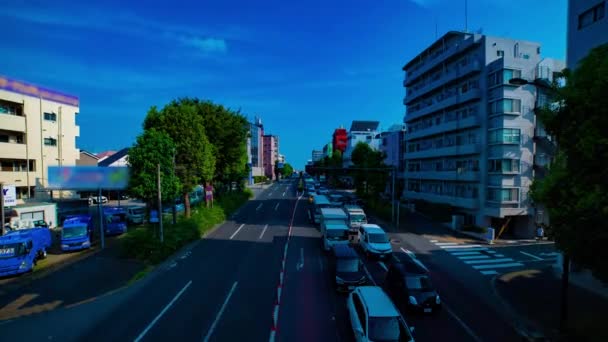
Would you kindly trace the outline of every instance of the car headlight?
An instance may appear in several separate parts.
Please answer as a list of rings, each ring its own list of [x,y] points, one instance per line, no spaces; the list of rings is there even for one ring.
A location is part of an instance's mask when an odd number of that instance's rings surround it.
[[[27,264],[25,260],[23,260],[20,265],[19,268],[20,269],[25,269],[27,266]]]
[[[339,284],[344,284],[344,280],[337,276],[334,278],[336,279],[336,283]]]
[[[70,247],[66,244],[62,244],[61,247],[63,248],[67,248]]]
[[[415,305],[417,305],[418,304],[415,297],[411,296],[409,296],[409,300],[410,304]]]
[[[84,246],[90,245],[90,241],[85,241],[81,244]]]
[[[437,295],[435,299],[435,301],[437,305],[441,304],[441,301],[439,296]]]

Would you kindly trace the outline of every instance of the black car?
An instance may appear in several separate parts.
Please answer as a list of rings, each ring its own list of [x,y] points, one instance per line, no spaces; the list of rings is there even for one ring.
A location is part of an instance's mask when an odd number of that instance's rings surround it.
[[[412,265],[396,262],[390,265],[385,279],[384,286],[388,294],[398,306],[412,311],[424,313],[433,313],[438,311],[441,307],[441,301],[439,296],[433,286],[426,270],[416,267],[413,263]]]
[[[368,280],[363,269],[363,263],[354,249],[354,248],[348,245],[339,244],[334,246],[330,255],[329,261],[331,273],[336,290],[347,292],[353,290],[357,286],[366,285]]]

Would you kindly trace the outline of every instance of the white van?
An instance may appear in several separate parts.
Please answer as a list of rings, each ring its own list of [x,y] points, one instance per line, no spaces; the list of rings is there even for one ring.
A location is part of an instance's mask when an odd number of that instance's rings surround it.
[[[341,244],[347,245],[349,242],[348,231],[349,229],[347,225],[343,223],[331,223],[325,224],[324,222],[323,239],[323,247],[325,251],[329,251],[335,246]]]
[[[348,224],[351,229],[356,230],[361,227],[362,224],[367,224],[367,218],[365,213],[361,207],[354,205],[345,205],[344,208],[348,215]]]
[[[320,229],[321,233],[324,233],[325,227],[328,224],[334,224],[338,223],[347,226],[347,222],[348,216],[342,208],[321,208],[320,211]]]
[[[145,220],[145,207],[141,206],[132,206],[126,208],[127,214],[127,220],[129,223],[138,224],[143,224]]]
[[[359,230],[359,243],[362,249],[368,257],[373,255],[382,258],[389,258],[392,254],[392,247],[386,234],[382,228],[375,224],[362,224]]]

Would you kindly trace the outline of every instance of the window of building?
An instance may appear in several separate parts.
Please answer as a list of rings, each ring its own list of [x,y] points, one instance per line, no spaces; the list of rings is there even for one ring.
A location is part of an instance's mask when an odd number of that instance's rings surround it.
[[[605,1],[602,2],[588,10],[582,13],[578,17],[578,28],[579,30],[592,24],[604,18],[605,16]]]
[[[21,116],[22,114],[22,105],[16,103],[0,101],[0,114],[15,115]]]
[[[498,129],[490,130],[488,136],[488,144],[520,144],[520,130],[511,128],[505,128],[503,129]]]
[[[45,112],[44,115],[44,120],[51,121],[55,122],[57,119],[57,114],[55,113],[51,113]]]
[[[5,134],[0,134],[0,142],[7,143],[9,142],[9,136]]]
[[[499,173],[518,173],[520,170],[520,164],[519,160],[515,159],[492,159],[488,161],[488,172]]]
[[[519,188],[488,188],[487,197],[488,201],[497,202],[519,202]]]
[[[521,100],[517,99],[502,99],[500,100],[491,102],[489,105],[489,111],[490,115],[497,114],[501,114],[508,113],[506,114],[517,113],[521,113]]]
[[[57,146],[57,140],[53,138],[44,138],[44,145],[49,146]]]
[[[504,50],[497,50],[497,56],[500,57],[504,57]]]
[[[503,72],[503,78],[501,81],[501,83],[509,83],[510,80],[514,78],[521,78],[521,70],[504,69]]]

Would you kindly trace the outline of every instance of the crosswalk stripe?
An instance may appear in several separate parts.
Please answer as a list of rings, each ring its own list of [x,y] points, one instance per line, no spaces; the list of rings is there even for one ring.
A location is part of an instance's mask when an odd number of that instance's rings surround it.
[[[484,275],[494,275],[498,274],[498,272],[494,270],[488,270],[486,271],[481,271],[479,272],[483,274]]]
[[[435,243],[439,241],[437,240],[430,240],[431,243]]]
[[[492,263],[496,263],[513,262],[514,260],[510,258],[504,258],[502,259],[495,259],[483,260],[479,260],[465,261],[465,263],[469,264],[473,264]]]
[[[463,252],[480,251],[486,251],[489,249],[485,248],[470,248],[464,249],[466,248],[462,248],[460,249],[445,249],[443,250],[450,253],[457,252]]]
[[[479,247],[483,247],[480,245],[474,244],[472,245],[441,245],[439,246],[440,248],[449,249],[453,248],[458,249],[472,248]]]
[[[436,242],[435,244],[439,246],[449,246],[458,245],[458,243],[452,242]]]
[[[478,255],[476,256],[460,256],[457,258],[463,260],[476,259],[488,259],[491,257],[483,255]]]
[[[523,264],[519,263],[511,263],[507,264],[497,264],[477,265],[473,265],[473,268],[476,269],[481,269],[498,268],[517,267],[523,266]]]
[[[458,251],[460,252],[451,252],[450,254],[455,256],[472,255],[481,255],[481,251],[472,251],[462,252]]]

